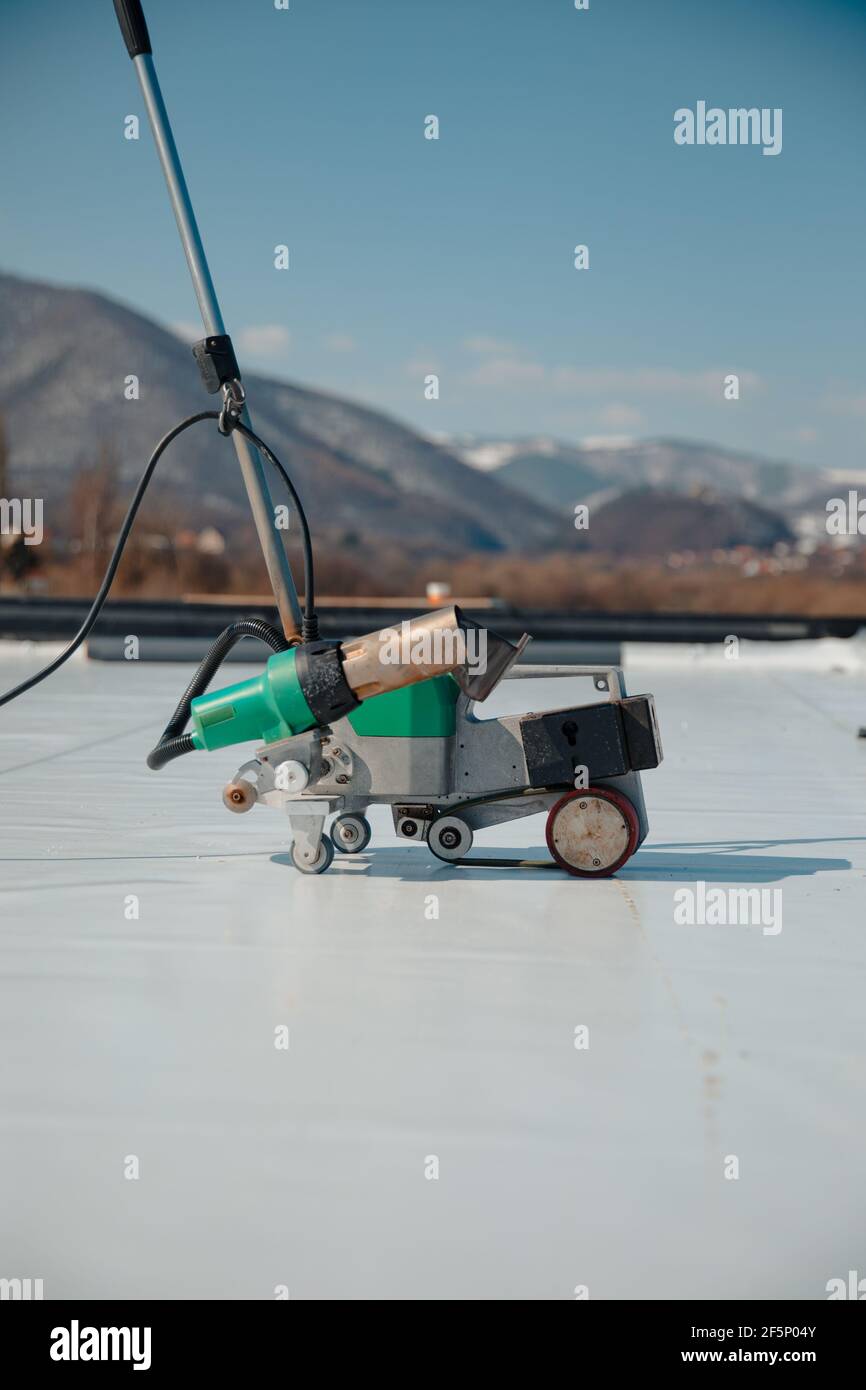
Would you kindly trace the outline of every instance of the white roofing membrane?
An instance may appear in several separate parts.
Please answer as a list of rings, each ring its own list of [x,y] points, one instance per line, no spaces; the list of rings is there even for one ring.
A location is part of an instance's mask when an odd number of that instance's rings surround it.
[[[385,811],[374,810],[371,849],[312,878],[288,865],[288,823],[270,809],[231,817],[219,797],[243,750],[189,757],[154,775],[143,762],[189,675],[184,666],[77,661],[4,711],[0,720],[2,887],[0,894],[0,1077],[1,1277],[43,1278],[45,1297],[273,1298],[282,1285],[292,1298],[572,1299],[580,1285],[594,1298],[824,1298],[827,1280],[864,1267],[864,989],[866,946],[866,739],[866,665],[861,644],[742,648],[740,660],[725,660],[720,649],[629,648],[628,690],[655,693],[666,759],[644,778],[650,838],[615,879],[592,883],[541,870],[452,868],[394,837]],[[781,928],[675,922],[676,890],[780,889]],[[488,702],[491,713],[568,704],[569,681],[506,682]],[[542,817],[479,833],[475,846],[544,849]],[[0,651],[0,689],[45,662],[45,649]],[[279,1027],[289,1027],[289,1050],[274,1047]],[[438,897],[438,920],[425,915],[430,893]]]

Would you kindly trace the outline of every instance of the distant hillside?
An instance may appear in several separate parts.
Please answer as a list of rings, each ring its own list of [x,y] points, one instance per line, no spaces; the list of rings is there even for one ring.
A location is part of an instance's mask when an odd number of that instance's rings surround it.
[[[189,346],[148,318],[97,293],[47,285],[0,274],[0,409],[4,414],[10,450],[9,472],[17,487],[45,497],[47,506],[62,506],[71,477],[82,463],[92,461],[101,442],[114,443],[126,485],[137,479],[157,439],[180,418],[215,402],[204,394]],[[248,374],[245,378],[254,424],[290,468],[315,527],[351,531],[373,545],[379,539],[439,552],[487,549],[539,550],[569,541],[569,519],[468,466],[452,452],[377,412],[324,393]],[[197,508],[202,519],[247,520],[246,502],[232,446],[204,424],[174,444],[159,468],[179,500]],[[124,378],[132,373],[140,379],[140,400],[124,400]]]
[[[695,496],[650,489],[638,489],[626,492],[596,509],[591,507],[589,529],[578,533],[580,548],[630,557],[662,557],[673,551],[705,552],[743,545],[767,550],[778,542],[790,542],[794,535],[782,519],[762,506],[736,497],[707,492]]]
[[[675,439],[593,441],[571,444],[551,439],[499,440],[479,439],[450,441],[452,447],[471,465],[554,508],[569,508],[579,502],[588,502],[595,494],[648,486],[667,491],[688,493],[705,487],[763,503],[786,514],[795,511],[819,490],[822,472],[694,441]]]

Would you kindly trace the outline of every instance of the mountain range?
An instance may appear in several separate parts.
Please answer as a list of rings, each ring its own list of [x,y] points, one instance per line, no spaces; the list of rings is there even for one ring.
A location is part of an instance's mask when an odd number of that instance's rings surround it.
[[[581,503],[600,503],[627,490],[648,488],[694,495],[710,489],[720,496],[739,497],[790,516],[821,494],[822,471],[695,441],[672,438],[637,440],[628,438],[588,439],[577,445],[542,436],[517,440],[466,436],[447,439],[447,444],[467,462],[508,485],[557,509]]]
[[[178,419],[219,402],[205,396],[190,348],[171,331],[97,292],[52,286],[0,274],[0,400],[9,446],[9,472],[20,492],[61,501],[75,470],[96,457],[99,445],[109,443],[118,459],[121,480],[131,488],[157,441]],[[535,503],[463,462],[452,451],[378,412],[329,394],[246,373],[244,379],[254,424],[292,474],[310,516],[323,528],[437,550],[536,550],[567,542],[569,520],[555,509]],[[213,427],[202,425],[182,436],[159,465],[174,492],[198,508],[202,521],[248,515],[233,448]],[[125,399],[125,380],[138,377],[139,399]]]
[[[253,374],[243,376],[255,426],[290,470],[319,537],[351,537],[375,554],[375,546],[388,543],[417,556],[492,551],[603,550],[626,554],[662,555],[672,548],[768,544],[788,537],[799,512],[817,505],[824,476],[821,472],[689,440],[587,440],[574,444],[549,438],[501,439],[480,436],[430,439],[376,410],[322,391]],[[95,291],[56,286],[2,274],[0,278],[0,406],[9,448],[9,475],[19,494],[44,497],[48,518],[54,505],[61,511],[74,474],[108,445],[116,458],[122,487],[131,490],[157,440],[180,418],[219,401],[205,396],[188,342],[142,314]],[[214,428],[202,425],[178,439],[159,467],[187,522],[218,525],[225,533],[248,522],[248,510],[233,450]],[[590,531],[575,532],[574,507],[581,502],[592,506]],[[138,380],[138,399],[126,399],[125,384],[133,376]]]

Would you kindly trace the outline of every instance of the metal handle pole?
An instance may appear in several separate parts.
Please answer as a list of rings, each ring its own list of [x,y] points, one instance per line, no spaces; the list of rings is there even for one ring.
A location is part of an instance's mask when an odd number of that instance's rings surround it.
[[[225,329],[197,224],[150,52],[135,53],[133,59],[181,239],[207,335],[223,335]],[[256,528],[285,634],[290,638],[299,634],[301,623],[301,612],[288,560],[276,526],[273,506],[260,454],[238,433],[233,431],[232,438],[240,465]],[[246,408],[241,418],[248,427],[253,428]]]

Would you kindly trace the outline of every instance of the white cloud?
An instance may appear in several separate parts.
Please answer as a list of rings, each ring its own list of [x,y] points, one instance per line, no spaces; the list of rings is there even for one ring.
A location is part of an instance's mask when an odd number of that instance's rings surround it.
[[[828,395],[821,403],[823,409],[836,415],[861,417],[866,415],[866,391],[853,394]]]
[[[627,435],[600,435],[598,436],[585,436],[578,439],[581,447],[597,451],[606,449],[617,450],[630,447],[636,443],[634,437]]]
[[[170,331],[185,343],[191,344],[200,340],[205,336],[204,330],[201,324],[195,324],[188,321],[176,321],[169,325]]]
[[[730,370],[721,368],[690,372],[672,368],[645,367],[624,369],[600,368],[548,367],[538,362],[514,357],[500,356],[481,363],[468,374],[469,383],[475,386],[510,389],[525,385],[554,395],[601,396],[647,396],[669,395],[723,401],[724,381]],[[755,391],[763,388],[761,378],[753,371],[739,370],[740,387]]]
[[[548,370],[541,364],[509,357],[498,357],[482,363],[470,372],[469,381],[472,385],[497,388],[510,388],[515,385],[532,384],[545,384]]]
[[[636,428],[644,424],[644,416],[639,410],[625,403],[619,402],[612,402],[604,407],[598,412],[596,417],[599,423],[614,429]]]
[[[328,351],[336,353],[349,353],[355,351],[357,345],[355,341],[349,334],[338,332],[334,332],[325,336],[324,343]]]
[[[440,369],[438,364],[432,357],[422,356],[420,355],[408,361],[405,365],[405,371],[407,375],[414,378],[421,377],[431,374],[440,374]]]
[[[782,438],[795,443],[809,444],[816,442],[819,436],[817,430],[810,426],[802,426],[788,430],[782,431]]]
[[[288,349],[290,341],[289,331],[281,324],[263,324],[244,327],[238,336],[238,346],[241,351],[257,356],[283,356]]]
[[[561,367],[552,370],[550,378],[555,390],[589,396],[600,394],[678,395],[723,401],[724,381],[730,370],[720,368],[689,372],[671,368],[650,367],[627,369],[580,369]],[[737,373],[741,388],[756,390],[762,386],[760,378],[753,372],[741,370]]]
[[[463,347],[471,352],[487,356],[507,356],[517,352],[516,345],[509,341],[486,335],[473,335],[463,340]]]

